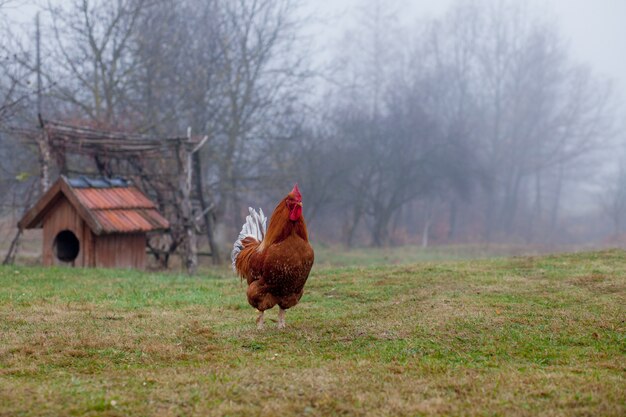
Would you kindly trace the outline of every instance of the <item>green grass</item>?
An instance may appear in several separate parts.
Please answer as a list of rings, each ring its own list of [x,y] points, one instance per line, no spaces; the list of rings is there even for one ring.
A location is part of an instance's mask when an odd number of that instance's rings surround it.
[[[409,245],[397,247],[380,248],[364,247],[347,249],[341,246],[320,244],[315,246],[316,260],[316,265],[324,267],[338,266],[343,267],[355,265],[366,266],[397,265],[411,264],[426,261],[438,261],[478,259],[518,255],[535,255],[550,250],[554,251],[555,248],[534,247],[527,245],[485,244],[465,244],[422,247]],[[561,246],[561,252],[570,248]]]
[[[255,311],[246,304],[244,285],[224,271],[197,277],[104,270],[57,269],[0,267],[0,416],[63,415],[121,416],[267,415],[354,416],[407,415],[620,416],[626,414],[626,254],[622,250],[553,256],[421,263],[415,265],[315,268],[300,304],[287,313],[288,328],[280,332],[270,320],[263,332],[254,328]]]

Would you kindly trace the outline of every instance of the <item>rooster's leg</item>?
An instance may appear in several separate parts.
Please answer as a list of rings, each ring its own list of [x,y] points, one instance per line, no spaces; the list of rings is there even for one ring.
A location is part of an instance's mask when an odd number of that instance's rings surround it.
[[[256,321],[258,330],[259,329],[263,329],[264,325],[264,311],[259,311],[259,314]]]
[[[278,328],[281,329],[285,328],[286,324],[285,323],[285,312],[287,311],[279,307],[278,320]]]

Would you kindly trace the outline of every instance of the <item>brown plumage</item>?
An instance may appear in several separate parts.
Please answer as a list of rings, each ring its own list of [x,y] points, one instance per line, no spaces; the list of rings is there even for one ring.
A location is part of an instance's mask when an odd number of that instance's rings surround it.
[[[236,272],[248,282],[247,294],[248,302],[260,312],[257,322],[259,328],[263,326],[264,311],[278,305],[279,309],[278,327],[282,329],[285,325],[284,317],[286,309],[295,306],[303,295],[303,289],[314,261],[314,252],[308,240],[307,228],[302,213],[302,202],[300,193],[297,186],[277,205],[272,215],[264,238],[260,241],[252,236],[246,236],[243,230],[239,240],[234,246],[241,249],[233,251],[233,262]]]

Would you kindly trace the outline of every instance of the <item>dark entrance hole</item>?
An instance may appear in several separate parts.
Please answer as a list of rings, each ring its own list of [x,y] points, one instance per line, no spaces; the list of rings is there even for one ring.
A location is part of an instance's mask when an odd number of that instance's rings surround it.
[[[60,261],[67,262],[71,262],[75,260],[78,255],[80,248],[80,244],[78,239],[74,233],[68,230],[64,230],[57,235],[54,240],[53,249],[56,256]]]

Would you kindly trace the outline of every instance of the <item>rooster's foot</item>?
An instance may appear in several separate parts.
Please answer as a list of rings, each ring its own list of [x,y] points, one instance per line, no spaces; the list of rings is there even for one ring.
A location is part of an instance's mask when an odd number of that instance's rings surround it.
[[[258,316],[256,320],[257,328],[258,329],[260,330],[264,328],[264,311],[260,311]]]
[[[277,327],[280,329],[284,329],[286,327],[285,320],[285,310],[279,307],[278,319],[278,323]]]

